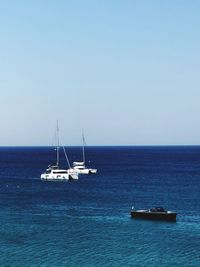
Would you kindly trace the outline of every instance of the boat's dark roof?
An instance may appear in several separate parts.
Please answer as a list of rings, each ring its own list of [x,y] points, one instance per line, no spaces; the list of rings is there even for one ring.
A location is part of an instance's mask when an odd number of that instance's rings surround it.
[[[155,212],[166,212],[166,210],[162,207],[154,207],[156,208],[152,208],[148,211]]]

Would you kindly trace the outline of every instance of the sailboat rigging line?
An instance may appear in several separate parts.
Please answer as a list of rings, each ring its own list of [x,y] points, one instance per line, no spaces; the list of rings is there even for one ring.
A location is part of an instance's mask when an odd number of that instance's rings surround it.
[[[70,169],[71,169],[71,166],[67,155],[66,150],[63,144],[61,137],[60,136],[62,146],[66,160]]]
[[[59,166],[59,144],[60,146],[59,141],[59,133],[58,120],[57,121],[57,126],[56,130],[57,136],[57,166]]]
[[[83,157],[83,161],[85,165],[85,142],[84,133],[84,129],[82,129],[82,138],[83,146],[82,144]]]

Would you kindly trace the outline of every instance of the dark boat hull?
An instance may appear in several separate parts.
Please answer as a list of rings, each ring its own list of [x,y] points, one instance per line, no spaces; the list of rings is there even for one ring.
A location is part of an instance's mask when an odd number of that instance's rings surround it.
[[[137,211],[131,211],[131,214],[132,218],[139,219],[157,220],[165,221],[169,221],[174,222],[176,221],[176,217],[177,213],[175,212],[157,212],[143,211],[139,211],[135,210]]]

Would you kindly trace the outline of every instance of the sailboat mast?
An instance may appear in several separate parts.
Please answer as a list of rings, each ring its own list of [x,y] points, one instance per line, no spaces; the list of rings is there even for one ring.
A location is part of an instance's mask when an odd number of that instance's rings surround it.
[[[59,168],[59,132],[58,119],[57,121],[57,125],[56,129],[57,135],[57,150],[56,148],[57,152],[57,165]]]
[[[83,146],[82,144],[83,157],[83,161],[85,165],[85,144],[84,133],[84,129],[82,129],[82,138]]]

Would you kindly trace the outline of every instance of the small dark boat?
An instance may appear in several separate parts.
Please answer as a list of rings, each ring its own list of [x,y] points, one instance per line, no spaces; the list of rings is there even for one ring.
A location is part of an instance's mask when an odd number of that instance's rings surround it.
[[[157,220],[172,221],[176,221],[176,219],[177,213],[172,211],[168,211],[166,210],[162,207],[157,207],[147,210],[136,210],[133,208],[132,207],[131,214],[132,218],[137,218],[153,220]]]

